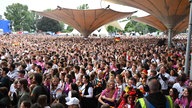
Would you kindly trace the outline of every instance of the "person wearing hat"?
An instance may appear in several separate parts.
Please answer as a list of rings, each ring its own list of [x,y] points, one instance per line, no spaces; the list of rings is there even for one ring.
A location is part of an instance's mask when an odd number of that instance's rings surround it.
[[[119,108],[134,108],[135,106],[135,101],[136,97],[137,93],[136,95],[136,90],[132,88],[133,89],[129,88],[131,89],[126,93],[123,95],[123,99],[118,107]]]
[[[75,98],[77,97],[71,97],[73,98],[69,98],[71,99],[67,102],[66,103],[68,106],[68,108],[80,108],[79,99]]]

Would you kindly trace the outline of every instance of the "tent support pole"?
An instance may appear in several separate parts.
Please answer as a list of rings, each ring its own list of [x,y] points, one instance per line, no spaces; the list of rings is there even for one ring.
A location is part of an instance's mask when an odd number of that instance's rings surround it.
[[[172,29],[170,27],[168,30],[168,47],[170,48],[171,47],[172,39]]]
[[[191,42],[191,38],[192,24],[192,15],[191,17],[192,13],[192,0],[189,0],[190,4],[190,9],[189,22],[189,27],[187,28],[189,28],[188,32],[187,41],[186,51],[185,60],[185,70],[183,71],[187,74],[186,75],[190,74],[188,73],[189,71],[189,60],[190,56],[189,58],[190,54],[190,50]],[[192,72],[189,73],[192,74]]]

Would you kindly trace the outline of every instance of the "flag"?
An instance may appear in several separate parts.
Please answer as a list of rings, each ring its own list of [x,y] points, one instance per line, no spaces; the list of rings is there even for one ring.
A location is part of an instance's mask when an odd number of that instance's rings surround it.
[[[120,41],[120,37],[115,37],[115,41],[118,42]]]

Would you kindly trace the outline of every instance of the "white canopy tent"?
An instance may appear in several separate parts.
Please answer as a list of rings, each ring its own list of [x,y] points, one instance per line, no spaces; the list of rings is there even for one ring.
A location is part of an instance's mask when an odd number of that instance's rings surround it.
[[[107,31],[105,26],[103,26],[101,27],[93,32],[92,31],[92,35],[104,37],[107,36],[109,36],[109,33]]]
[[[121,30],[125,30],[124,29],[126,25],[129,21],[129,20],[124,21],[120,20],[116,20],[118,21],[114,21],[109,23],[105,25],[106,29],[108,26],[112,26],[117,28]]]
[[[80,36],[82,34],[74,28],[72,32],[68,34],[71,36]]]

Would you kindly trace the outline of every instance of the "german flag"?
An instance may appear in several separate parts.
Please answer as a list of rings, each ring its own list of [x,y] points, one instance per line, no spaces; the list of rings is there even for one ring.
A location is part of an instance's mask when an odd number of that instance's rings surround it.
[[[116,37],[114,38],[115,42],[119,42],[120,41],[120,37]]]

